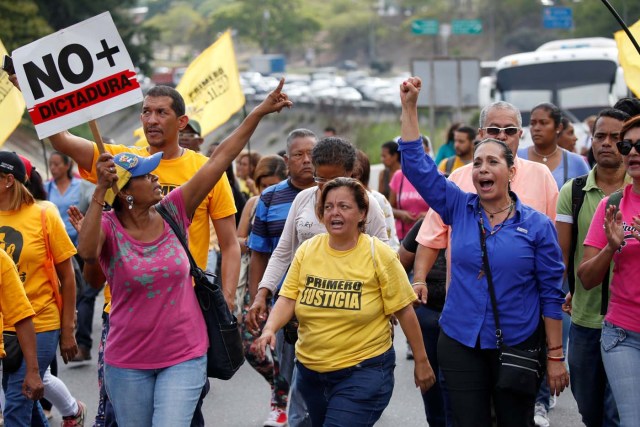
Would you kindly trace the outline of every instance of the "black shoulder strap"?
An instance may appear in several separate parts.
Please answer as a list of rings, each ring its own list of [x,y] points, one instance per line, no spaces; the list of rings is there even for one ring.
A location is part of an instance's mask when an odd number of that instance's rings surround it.
[[[562,148],[563,173],[563,184],[567,182],[568,178],[568,152]]]
[[[497,301],[494,288],[490,266],[489,264],[486,243],[486,237],[483,225],[479,223],[481,248],[483,263],[483,272],[487,279],[488,287],[496,328],[495,332],[496,340],[496,345],[499,350],[502,347],[503,339],[502,331],[500,326],[499,317],[497,309]]]
[[[575,268],[574,255],[577,248],[578,226],[578,219],[579,213],[584,201],[585,195],[584,189],[587,180],[588,174],[575,178],[572,183],[572,190],[571,194],[572,200],[572,229],[570,251],[568,258],[567,276],[570,292],[573,294],[575,290]]]
[[[456,158],[455,156],[451,156],[453,157],[449,157],[446,161],[445,170],[445,176],[447,176],[448,177],[451,173],[453,169],[453,167],[455,163]]]
[[[161,216],[169,225],[180,242],[184,249],[188,257],[190,264],[190,268],[192,276],[196,276],[198,272],[203,273],[193,258],[189,248],[185,237],[183,233],[178,225],[171,216],[160,203],[155,205],[156,210]]]
[[[610,273],[610,269],[607,269],[601,287],[601,314],[605,316],[608,308],[609,296]],[[607,207],[611,206],[615,206],[616,210],[619,210],[620,203],[623,196],[623,191],[619,190],[610,195],[608,200]]]

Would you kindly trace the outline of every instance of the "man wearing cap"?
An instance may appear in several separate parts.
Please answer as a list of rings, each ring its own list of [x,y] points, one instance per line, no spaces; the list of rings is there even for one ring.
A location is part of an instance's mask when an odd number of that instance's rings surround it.
[[[188,122],[184,129],[180,131],[179,136],[179,145],[184,148],[191,150],[195,152],[200,152],[200,148],[204,140],[204,139],[201,135],[201,127],[199,122],[194,119],[189,118]]]
[[[185,113],[185,106],[183,98],[175,89],[164,86],[156,86],[148,91],[144,99],[140,117],[144,133],[149,144],[149,147],[128,147],[121,145],[105,145],[106,151],[114,155],[121,152],[131,152],[144,157],[161,152],[163,156],[156,171],[162,190],[165,195],[188,180],[207,161],[207,157],[179,145],[179,133],[188,126],[189,120]],[[240,250],[235,231],[235,205],[227,177],[223,176],[197,210],[189,230],[189,238],[190,248],[197,263],[201,268],[206,269],[209,241],[209,218],[211,218],[218,237],[222,255],[221,281],[226,300],[231,308],[234,303],[235,290],[239,277]],[[51,136],[50,139],[55,149],[71,156],[78,165],[83,178],[96,182],[95,163],[99,155],[96,144],[66,131]],[[231,136],[248,140],[259,120],[250,124],[243,122]]]

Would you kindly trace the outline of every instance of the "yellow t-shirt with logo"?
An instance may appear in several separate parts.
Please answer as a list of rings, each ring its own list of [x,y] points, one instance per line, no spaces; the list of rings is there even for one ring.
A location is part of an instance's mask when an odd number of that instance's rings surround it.
[[[36,333],[60,329],[60,314],[54,298],[54,292],[44,266],[44,261],[47,257],[41,218],[41,210],[46,207],[46,221],[54,263],[58,264],[70,258],[76,253],[76,249],[66,232],[65,227],[56,207],[51,202],[40,201],[31,205],[25,206],[15,211],[0,211],[0,246],[12,259],[16,265],[27,296],[35,313],[34,324]],[[5,330],[15,331],[12,323],[7,322]]]
[[[227,217],[236,213],[236,209],[230,185],[225,173],[199,206],[196,211],[189,229],[189,246],[195,261],[202,269],[206,268],[209,246],[210,229],[209,224],[209,218],[218,219]],[[160,184],[165,195],[177,187],[183,184],[193,177],[208,159],[205,155],[186,149],[177,159],[161,160],[158,167],[153,173],[158,175]],[[145,147],[129,147],[121,145],[105,145],[106,151],[114,155],[121,152],[131,152],[144,157],[148,157],[149,153]],[[96,182],[96,174],[95,163],[99,155],[96,145],[94,143],[94,161],[91,171],[80,169],[81,176],[92,182]]]
[[[296,346],[296,357],[305,367],[318,372],[329,372],[353,366],[363,361],[382,354],[392,346],[389,318],[392,314],[412,303],[416,297],[396,253],[387,245],[375,238],[373,252],[370,237],[361,233],[356,247],[347,251],[337,251],[328,246],[329,234],[323,233],[304,242],[297,251],[279,295],[296,300],[295,313],[300,324]],[[375,256],[376,269],[373,262],[372,252]]]
[[[23,286],[20,280],[17,269],[11,258],[2,250],[0,250],[0,330],[4,330],[2,325],[5,321],[9,324],[14,324],[26,318],[34,316],[35,314],[28,300]],[[2,335],[0,333],[0,359],[6,356]]]

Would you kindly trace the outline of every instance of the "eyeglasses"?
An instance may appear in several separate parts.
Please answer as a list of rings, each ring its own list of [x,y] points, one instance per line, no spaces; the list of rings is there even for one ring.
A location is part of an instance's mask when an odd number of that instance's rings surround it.
[[[331,179],[319,177],[314,175],[313,179],[315,180],[313,181],[319,184],[325,183],[331,180]]]
[[[487,127],[483,128],[488,135],[492,136],[496,136],[500,135],[500,133],[504,131],[504,133],[508,136],[513,136],[517,134],[520,129],[517,127],[510,126],[512,127],[507,127],[503,128],[499,127]]]
[[[634,143],[633,141],[629,139],[625,139],[616,143],[618,150],[621,154],[625,156],[630,154],[632,148],[635,148],[636,152],[640,155],[640,139],[637,139]]]

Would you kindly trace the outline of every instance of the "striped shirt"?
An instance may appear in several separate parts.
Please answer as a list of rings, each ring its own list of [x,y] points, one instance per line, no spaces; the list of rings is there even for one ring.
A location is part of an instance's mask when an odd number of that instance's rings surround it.
[[[291,206],[297,194],[303,190],[296,188],[289,179],[265,189],[261,195],[257,206],[252,230],[247,241],[247,246],[252,250],[271,254],[277,246],[285,224]]]

